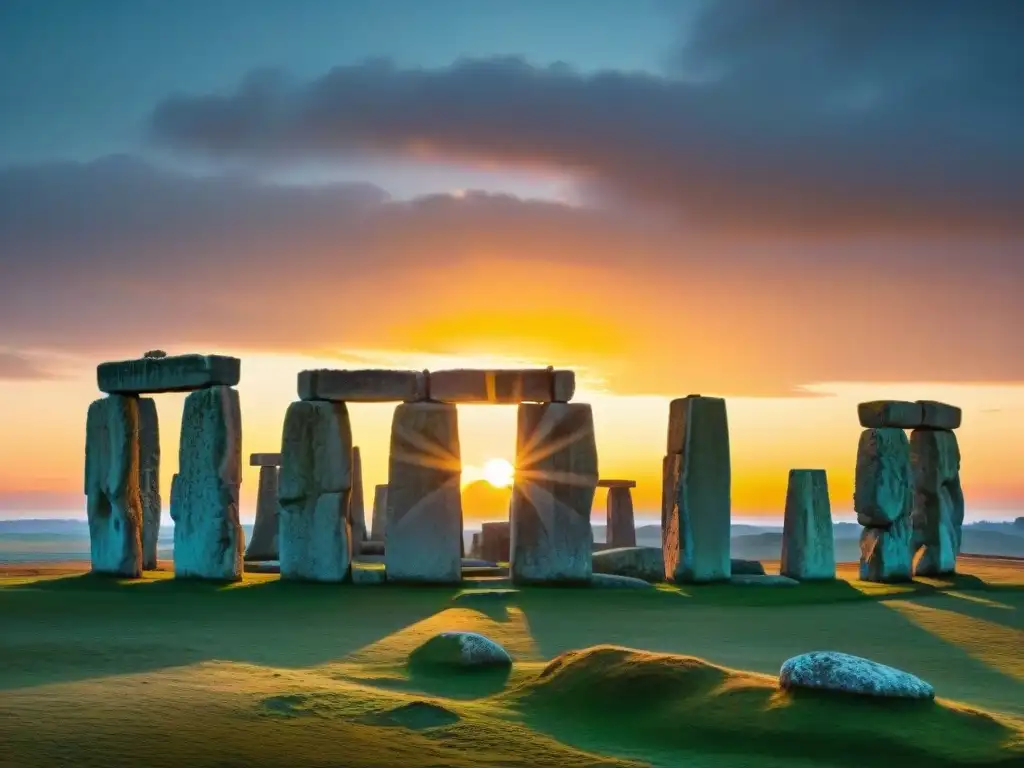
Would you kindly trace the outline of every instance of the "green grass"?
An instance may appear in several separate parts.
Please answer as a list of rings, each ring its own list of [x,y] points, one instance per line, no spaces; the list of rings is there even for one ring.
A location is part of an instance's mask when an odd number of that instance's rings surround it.
[[[86,576],[0,578],[0,766],[272,766],[307,768],[333,766],[657,766],[944,765],[999,765],[1024,758],[1024,573],[977,577],[890,587],[849,582],[788,588],[666,587],[648,591],[527,588],[503,600],[465,600],[457,588],[283,584],[274,576],[250,574],[237,586],[177,581],[158,571],[135,583]],[[922,705],[779,693],[773,681],[787,657],[819,648],[851,652],[916,673],[934,685],[941,701]],[[496,674],[430,674],[409,665],[409,653],[445,629],[477,631],[501,643],[516,660],[512,671]]]

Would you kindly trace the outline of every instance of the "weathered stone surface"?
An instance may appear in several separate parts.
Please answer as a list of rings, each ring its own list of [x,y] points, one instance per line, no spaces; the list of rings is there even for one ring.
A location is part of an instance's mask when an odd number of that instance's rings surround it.
[[[159,532],[161,520],[161,500],[159,480],[160,472],[160,443],[158,415],[155,402],[150,398],[138,398],[139,429],[139,461],[140,495],[142,510],[142,530],[143,570],[151,570],[157,568],[157,552]]]
[[[191,354],[159,358],[145,358],[133,360],[101,363],[97,368],[98,387],[102,392],[122,394],[138,394],[195,390],[216,385],[233,386],[238,384],[240,377],[240,362],[238,358],[224,356]]]
[[[632,480],[614,479],[599,479],[597,486],[599,488],[636,488],[636,481]]]
[[[387,493],[387,513],[385,555],[388,581],[408,582],[455,583],[461,580],[462,518],[460,482],[461,466],[457,412],[455,405],[430,402],[402,404],[395,409],[392,425]]]
[[[381,484],[375,486],[371,526],[370,540],[375,541],[384,542],[386,537],[387,521],[387,512],[388,488],[387,484]]]
[[[240,524],[238,504],[241,479],[241,450],[242,430],[238,391],[226,386],[214,386],[191,393],[185,400],[180,434],[179,471],[172,487],[171,516],[174,521],[174,564],[176,577],[234,581],[242,578],[243,568],[244,534]]]
[[[765,575],[765,570],[763,564],[759,561],[755,560],[737,559],[735,558],[730,561],[732,575]]]
[[[652,584],[642,579],[621,575],[601,573],[592,573],[590,579],[590,583],[591,587],[618,589],[649,589],[654,588]]]
[[[254,453],[250,455],[250,466],[269,467],[280,467],[281,463],[281,453]]]
[[[629,487],[614,486],[609,488],[606,503],[606,542],[614,547],[632,547],[636,545],[636,541],[633,502]]]
[[[353,447],[351,464],[352,468],[352,485],[349,504],[349,517],[354,551],[366,538],[366,529],[364,499],[362,476],[361,455],[358,447]]]
[[[875,527],[886,527],[897,519],[910,514],[913,500],[913,486],[909,442],[904,430],[897,428],[870,428],[863,431],[859,441],[856,464],[854,498],[854,508],[859,523],[864,526]]]
[[[558,402],[569,402],[573,397],[575,393],[575,373],[570,370],[553,370],[553,401]]]
[[[789,475],[785,512],[780,571],[781,575],[800,580],[834,579],[836,573],[834,547],[834,536],[826,473],[824,469],[792,469]]]
[[[550,369],[455,369],[429,372],[429,398],[434,401],[453,403],[494,403],[517,404],[523,402],[552,402],[555,398],[555,372]],[[567,392],[570,398],[574,388],[574,376],[571,371],[562,371],[562,396]],[[573,376],[572,389],[566,389],[564,379],[566,375]]]
[[[87,512],[90,534],[91,565],[94,572],[133,578],[140,577],[143,569],[142,546],[143,515],[139,486],[139,424],[138,399],[112,395],[92,402],[87,413],[84,487],[87,498]]]
[[[731,574],[730,544],[731,540],[731,472],[729,434],[725,401],[719,398],[689,397],[672,401],[670,408],[670,445],[678,445],[677,459],[669,459],[667,487],[671,496],[663,504],[664,515],[663,544],[666,578],[679,582],[708,582],[728,579]]]
[[[594,573],[600,573],[627,576],[650,582],[662,582],[665,578],[664,562],[662,549],[655,547],[640,547],[633,546],[609,549],[592,553],[592,569]]]
[[[930,429],[955,430],[961,426],[962,418],[962,411],[959,407],[936,401],[917,401],[923,410],[921,423],[917,426]]]
[[[316,401],[310,402],[300,401],[291,403],[286,413],[282,441],[283,448],[278,493],[280,518],[279,543],[282,580],[340,582],[346,580],[350,571],[353,547],[348,515],[351,481],[352,438],[348,412],[344,403]]]
[[[510,555],[510,522],[488,522],[481,525],[480,547],[478,555],[483,560],[494,562],[508,562]]]
[[[736,586],[753,586],[782,587],[797,586],[801,583],[795,579],[781,575],[749,574],[735,574],[730,577],[729,583]]]
[[[912,527],[909,513],[893,522],[889,528],[866,528],[862,531],[860,539],[860,580],[884,583],[902,582],[911,580],[912,549]]]
[[[934,699],[934,688],[913,674],[860,657],[833,651],[816,651],[793,657],[783,663],[779,676],[780,687],[784,689],[804,688],[833,691],[866,696],[915,699]]]
[[[280,520],[278,496],[278,483],[279,471],[277,467],[264,465],[260,469],[255,521],[251,537],[245,555],[245,560],[277,560],[279,556],[279,536]]]
[[[922,550],[914,566],[914,574],[918,576],[933,576],[955,572],[961,541],[961,533],[964,516],[964,499],[959,475],[960,453],[956,435],[951,431],[928,429],[917,429],[911,434],[910,449],[914,480],[914,501],[912,514],[914,550]]]
[[[298,374],[298,396],[302,401],[375,402],[417,401],[426,398],[427,388],[426,378],[423,372],[379,369],[351,370],[320,369],[303,371]]]
[[[370,539],[362,542],[360,548],[360,552],[364,555],[384,556],[384,542]],[[355,547],[353,544],[353,551],[355,551]]]
[[[590,405],[565,403],[537,404],[521,404],[518,411],[516,472],[511,509],[510,575],[515,583],[546,582],[588,582],[591,574],[591,553],[593,542],[590,513],[598,479],[598,462],[592,411]]]
[[[904,401],[883,400],[862,403],[858,404],[858,416],[861,426],[870,429],[890,428],[911,429],[918,427],[922,423],[923,415],[923,409],[921,403]]]
[[[501,666],[511,666],[512,659],[505,649],[494,641],[480,634],[472,632],[453,631],[442,633],[433,637],[410,654],[410,662],[414,664],[475,668]]]

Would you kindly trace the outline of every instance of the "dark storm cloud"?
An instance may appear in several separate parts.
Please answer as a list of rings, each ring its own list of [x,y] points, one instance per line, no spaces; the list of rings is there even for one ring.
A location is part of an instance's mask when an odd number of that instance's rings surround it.
[[[537,68],[517,58],[460,61],[445,69],[400,69],[384,61],[337,68],[312,82],[297,82],[271,71],[253,73],[231,95],[176,95],[156,107],[149,125],[154,136],[167,145],[218,157],[263,160],[365,153],[416,155],[550,168],[575,175],[601,198],[665,206],[687,224],[739,232],[795,234],[899,233],[917,235],[979,234],[1020,237],[1024,228],[1024,52],[1017,35],[1024,26],[1024,4],[1010,0],[895,0],[872,4],[851,0],[726,0],[704,4],[668,75],[613,72],[583,74],[562,66]]]
[[[825,381],[1024,381],[1024,358],[1019,353],[1019,329],[1024,326],[1024,260],[1015,244],[896,243],[877,238],[857,242],[821,241],[805,246],[767,239],[756,244],[697,236],[670,220],[624,211],[604,211],[474,192],[461,199],[440,194],[400,203],[372,186],[291,187],[266,185],[242,178],[190,177],[166,173],[125,157],[88,164],[63,164],[0,171],[0,348],[134,356],[147,349],[193,347],[294,353],[331,349],[460,352],[460,334],[471,334],[475,347],[546,359],[551,348],[573,363],[607,373],[614,391],[632,393],[705,392],[766,395],[794,393],[801,384]]]

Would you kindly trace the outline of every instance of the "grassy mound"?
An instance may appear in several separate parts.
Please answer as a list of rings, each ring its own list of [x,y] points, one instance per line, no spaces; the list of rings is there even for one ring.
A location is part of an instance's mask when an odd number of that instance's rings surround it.
[[[598,646],[561,655],[548,664],[537,678],[515,692],[523,718],[570,742],[587,741],[593,749],[593,734],[607,734],[606,747],[614,751],[613,743],[666,753],[681,750],[812,760],[826,765],[902,764],[955,765],[1009,765],[1024,760],[1024,729],[1021,722],[948,703],[901,701],[802,691],[782,692],[772,677],[728,669],[693,657],[645,652],[616,646]]]

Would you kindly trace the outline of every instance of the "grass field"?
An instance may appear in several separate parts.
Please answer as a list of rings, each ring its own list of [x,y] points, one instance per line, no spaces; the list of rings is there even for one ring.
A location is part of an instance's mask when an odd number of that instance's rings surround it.
[[[1005,560],[964,558],[965,577],[894,587],[863,584],[845,567],[837,583],[785,588],[715,586],[632,591],[537,588],[522,591],[506,604],[455,601],[456,589],[282,584],[274,575],[250,574],[237,586],[176,582],[159,570],[136,582],[117,582],[74,573],[75,567],[10,567],[0,578],[0,766],[318,766],[669,766],[1024,765],[1024,563]],[[822,648],[855,653],[914,672],[933,684],[940,699],[936,704],[901,704],[781,693],[773,680],[783,660],[798,653]],[[408,667],[407,654],[435,633],[452,629],[476,630],[503,644],[516,661],[511,673],[457,674]]]

